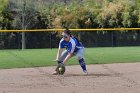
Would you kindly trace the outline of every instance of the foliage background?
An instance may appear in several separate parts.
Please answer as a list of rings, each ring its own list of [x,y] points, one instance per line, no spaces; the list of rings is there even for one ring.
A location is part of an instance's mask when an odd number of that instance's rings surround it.
[[[26,4],[25,7],[25,24],[24,24],[26,29],[39,29],[58,28],[62,28],[66,27],[71,28],[112,28],[129,27],[127,28],[135,27],[139,28],[140,26],[140,0],[0,0],[0,29],[22,29],[22,19],[24,4]],[[115,32],[107,31],[98,31],[96,32],[74,32],[73,34],[77,37],[83,42],[86,47],[111,46],[135,46],[140,45],[140,32],[138,31],[113,31]],[[54,32],[48,33],[50,32],[39,32],[35,33],[26,33],[26,47],[29,48],[39,48],[58,47],[58,42],[59,44],[60,36],[59,38],[60,33]],[[0,47],[1,49],[10,48],[21,48],[21,33],[16,32],[18,33],[0,33]]]

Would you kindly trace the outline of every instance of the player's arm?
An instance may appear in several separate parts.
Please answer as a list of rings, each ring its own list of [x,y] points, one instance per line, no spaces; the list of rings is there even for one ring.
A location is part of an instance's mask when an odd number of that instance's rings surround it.
[[[62,38],[59,44],[59,47],[57,52],[56,61],[59,61],[59,58],[61,55],[64,47],[62,43],[63,41],[63,40]]]
[[[63,49],[61,48],[59,48],[57,53],[56,60],[57,62],[62,53]]]
[[[73,55],[73,53],[69,53],[64,60],[63,63],[67,62]]]

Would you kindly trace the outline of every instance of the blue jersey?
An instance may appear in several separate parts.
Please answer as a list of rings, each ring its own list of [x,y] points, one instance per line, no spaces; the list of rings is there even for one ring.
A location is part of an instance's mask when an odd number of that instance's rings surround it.
[[[70,37],[70,40],[69,41],[65,41],[63,38],[61,39],[59,44],[59,48],[66,48],[69,53],[73,53],[78,51],[79,49],[83,47],[81,43],[79,43],[79,41],[74,37]]]

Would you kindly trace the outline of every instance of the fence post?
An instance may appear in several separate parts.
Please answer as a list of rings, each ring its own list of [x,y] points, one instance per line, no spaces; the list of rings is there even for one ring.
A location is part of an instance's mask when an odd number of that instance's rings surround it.
[[[25,0],[23,1],[23,5],[22,18],[22,30],[23,30],[27,29],[25,27],[25,13],[26,5],[26,1]],[[22,32],[22,50],[26,48],[26,41],[25,36],[25,32]]]

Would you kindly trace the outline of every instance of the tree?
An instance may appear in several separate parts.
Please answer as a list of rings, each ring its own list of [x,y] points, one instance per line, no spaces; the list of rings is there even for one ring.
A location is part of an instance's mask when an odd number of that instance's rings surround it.
[[[0,0],[0,29],[2,29],[2,24],[4,17],[2,14],[3,11],[8,3],[8,0]]]

